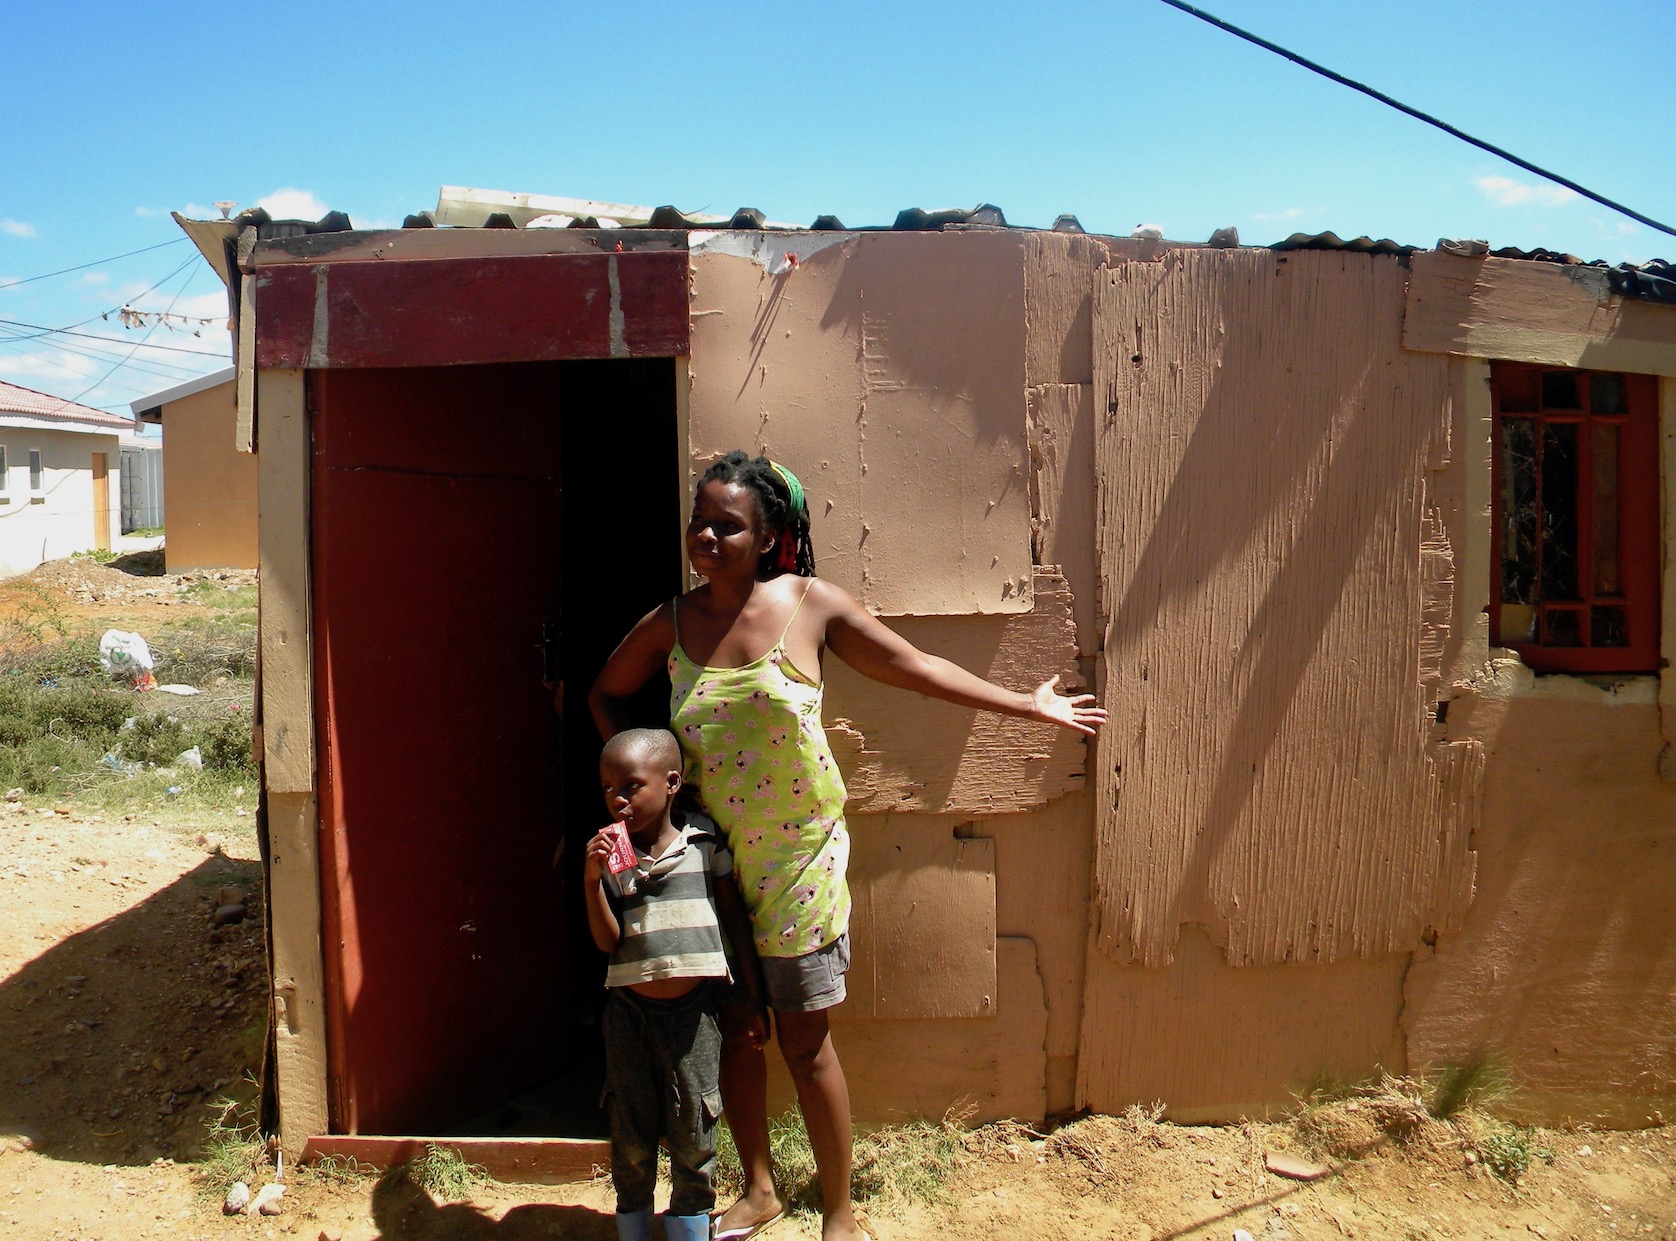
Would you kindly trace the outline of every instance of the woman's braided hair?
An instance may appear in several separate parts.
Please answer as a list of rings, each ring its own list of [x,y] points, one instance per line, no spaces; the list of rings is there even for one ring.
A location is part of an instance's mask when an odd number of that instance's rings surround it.
[[[734,450],[713,462],[700,481],[700,486],[713,481],[741,486],[751,493],[765,527],[777,533],[776,546],[765,554],[761,568],[773,574],[788,572],[807,577],[816,577],[808,508],[794,474],[763,456],[753,458],[741,450]]]

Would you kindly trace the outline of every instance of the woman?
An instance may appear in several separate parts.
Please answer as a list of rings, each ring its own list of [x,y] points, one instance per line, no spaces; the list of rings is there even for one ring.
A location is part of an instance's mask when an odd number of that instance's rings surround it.
[[[671,727],[681,741],[688,782],[727,837],[752,925],[776,1039],[794,1081],[820,1178],[826,1239],[863,1237],[850,1201],[851,1123],[847,1084],[828,1032],[830,1010],[845,999],[844,975],[849,963],[847,865],[849,846],[843,815],[844,787],[821,725],[822,656],[827,649],[871,679],[973,708],[1036,719],[1090,735],[1106,718],[1091,695],[1061,696],[1054,677],[1028,693],[1003,689],[940,657],[923,653],[872,616],[845,590],[815,577],[806,503],[796,476],[766,460],[735,451],[715,462],[701,480],[685,537],[690,564],[706,582],[645,616],[612,654],[589,695],[594,720],[606,738],[629,726],[627,702],[658,670],[667,669],[672,682]],[[766,1104],[765,1016],[738,1006],[723,1012],[722,1094],[745,1175],[746,1193],[717,1220],[716,1241],[740,1241],[783,1214],[769,1158]]]

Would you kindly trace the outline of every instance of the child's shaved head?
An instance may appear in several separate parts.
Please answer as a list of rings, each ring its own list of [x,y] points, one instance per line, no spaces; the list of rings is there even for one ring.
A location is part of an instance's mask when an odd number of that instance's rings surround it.
[[[664,771],[679,771],[682,766],[679,744],[675,736],[666,729],[634,728],[618,733],[605,743],[600,761],[610,760],[620,762],[645,761]]]

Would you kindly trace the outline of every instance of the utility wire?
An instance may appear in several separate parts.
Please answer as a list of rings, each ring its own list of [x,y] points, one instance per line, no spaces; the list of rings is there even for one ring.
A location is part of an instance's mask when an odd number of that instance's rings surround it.
[[[1468,134],[1440,119],[1418,110],[1378,91],[1180,0],[1161,0],[1165,4],[1278,55],[1335,82],[1359,92],[1524,169],[1666,234],[1676,236],[1676,229],[1590,190],[1574,181],[1536,165],[1492,144]]]
[[[29,336],[17,336],[9,338],[15,340],[32,340],[49,335],[61,335],[98,341],[108,344],[122,344],[121,338],[105,336],[66,329],[49,328],[19,321],[0,319],[0,326],[29,329],[34,333]],[[230,361],[230,353],[198,350],[164,345],[146,343],[145,348],[206,357],[215,357]]]
[[[79,403],[82,398],[106,382],[119,370],[131,360],[134,354],[145,345],[151,334],[158,329],[155,323],[140,341],[136,342],[125,357],[118,361],[102,376],[73,397],[66,400],[58,407],[61,409],[69,405]],[[190,273],[187,279],[175,293],[165,310],[171,310],[193,279]]]
[[[28,283],[78,271],[116,261],[154,250],[178,244],[190,239],[184,236],[169,241],[119,255],[64,269],[35,276],[10,280],[0,283],[0,289],[7,289]]]

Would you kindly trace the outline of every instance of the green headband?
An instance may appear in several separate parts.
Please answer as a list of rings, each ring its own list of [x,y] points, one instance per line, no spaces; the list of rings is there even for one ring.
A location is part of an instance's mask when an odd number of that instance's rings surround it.
[[[771,466],[787,486],[790,499],[790,513],[794,515],[806,512],[806,502],[803,488],[799,480],[790,470],[775,462],[770,462]]]

